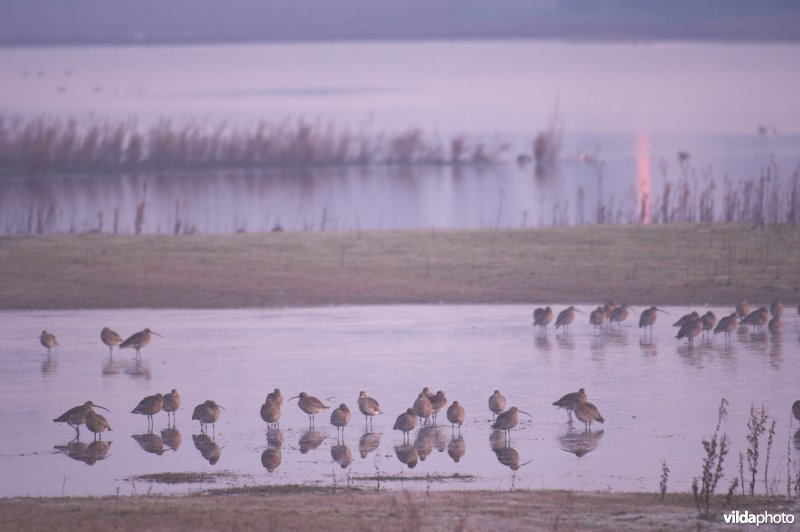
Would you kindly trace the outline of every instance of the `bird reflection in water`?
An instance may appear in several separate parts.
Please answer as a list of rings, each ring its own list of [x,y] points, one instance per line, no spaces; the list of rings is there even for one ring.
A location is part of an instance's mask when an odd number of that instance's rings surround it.
[[[346,445],[340,443],[331,447],[331,456],[334,462],[338,464],[343,470],[349,467],[352,461],[352,453]]]
[[[413,469],[419,461],[420,457],[417,449],[412,445],[407,443],[402,445],[396,446],[394,448],[395,453],[399,461],[410,469]]]
[[[359,441],[359,452],[362,459],[367,458],[368,454],[374,451],[379,447],[382,434],[383,433],[367,432],[362,435]]]
[[[127,361],[123,367],[125,374],[134,379],[152,380],[152,373],[149,365],[144,363],[141,361]]]
[[[418,431],[413,445],[416,450],[421,461],[425,461],[428,456],[432,453],[435,439],[435,433],[436,427],[432,426],[425,426]]]
[[[313,429],[309,429],[302,434],[299,440],[298,444],[300,448],[301,454],[306,454],[311,450],[317,449],[322,444],[326,437],[326,433]]]
[[[495,454],[499,463],[511,469],[512,473],[511,491],[515,490],[515,484],[517,471],[522,467],[530,463],[532,460],[524,463],[520,463],[520,456],[518,452],[510,446],[510,441],[503,430],[494,430],[490,435],[490,448]]]
[[[161,456],[166,451],[164,442],[160,436],[150,432],[150,433],[132,435],[132,437],[144,451]]]
[[[212,438],[205,434],[201,434],[192,436],[195,447],[199,450],[203,458],[209,462],[209,464],[214,465],[219,461],[221,454],[221,449]]]
[[[574,431],[570,428],[566,433],[558,438],[559,444],[562,450],[574,454],[579,458],[595,450],[603,436],[603,430],[597,431]]]
[[[48,355],[42,360],[41,366],[41,373],[44,375],[50,375],[55,373],[57,369],[58,364],[55,358]]]
[[[793,439],[793,441],[795,449],[800,450],[800,429],[798,429],[798,431],[794,434]]]
[[[120,373],[123,369],[123,365],[110,357],[104,361],[101,367],[101,376],[106,377],[111,377],[116,375]]]
[[[447,452],[454,462],[458,463],[465,454],[466,449],[465,445],[465,441],[463,437],[459,434],[458,436],[451,439],[447,445]]]
[[[108,455],[112,441],[95,441],[89,444],[82,443],[77,438],[65,445],[55,446],[55,449],[67,455],[69,458],[86,463],[88,465],[93,465],[97,462],[106,458]]]
[[[173,427],[171,427],[161,430],[161,438],[164,444],[170,449],[177,451],[180,446],[182,442],[182,438],[181,434],[179,430]]]
[[[281,448],[284,441],[284,436],[282,430],[277,428],[269,428],[267,431],[267,448],[262,452],[261,459],[262,466],[270,473],[274,472],[282,462],[282,453]]]

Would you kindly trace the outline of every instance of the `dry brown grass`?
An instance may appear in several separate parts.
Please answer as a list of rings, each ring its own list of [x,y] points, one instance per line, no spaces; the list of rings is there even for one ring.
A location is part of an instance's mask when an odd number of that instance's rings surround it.
[[[107,530],[122,529],[167,530],[515,530],[561,529],[626,530],[704,529],[723,528],[722,519],[712,523],[698,520],[690,494],[668,495],[662,503],[659,494],[621,494],[554,491],[476,492],[436,492],[430,493],[338,491],[287,487],[283,488],[258,488],[233,494],[201,494],[184,497],[138,497],[87,499],[18,499],[0,500],[0,530]],[[739,510],[780,512],[797,511],[797,502],[776,497],[733,499],[731,507]]]
[[[734,304],[742,296],[753,302],[768,302],[778,297],[790,303],[800,297],[800,229],[795,225],[766,226],[678,224],[653,226],[585,226],[518,230],[430,231],[400,231],[341,233],[289,233],[165,236],[72,235],[0,238],[0,307],[10,309],[109,308],[143,307],[162,308],[224,308],[258,306],[303,306],[341,304],[453,303],[597,303],[612,298],[632,304]]]

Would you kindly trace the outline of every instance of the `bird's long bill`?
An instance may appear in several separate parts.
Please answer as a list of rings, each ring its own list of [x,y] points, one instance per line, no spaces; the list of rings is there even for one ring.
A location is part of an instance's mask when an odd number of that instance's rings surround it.
[[[580,314],[585,314],[585,312],[584,312],[579,309],[575,308],[574,310],[577,312],[582,313]]]
[[[525,466],[529,464],[534,460],[532,459],[528,461],[522,464],[521,463],[519,467],[521,467]]]
[[[533,416],[529,413],[518,409],[519,412],[527,415],[530,417],[531,417]]]
[[[154,334],[158,336],[163,338],[163,334],[162,336],[161,334],[151,330],[151,334]]]
[[[290,397],[292,398],[287,399],[287,401],[291,401],[291,400],[299,398],[299,394],[298,396]]]
[[[110,413],[110,410],[106,408],[96,404],[93,404],[94,409],[95,408],[99,408],[105,410]]]
[[[217,404],[217,406],[223,409],[225,409],[225,407],[221,406],[223,405]]]
[[[669,315],[669,313],[661,309],[656,308],[657,312],[658,311]]]

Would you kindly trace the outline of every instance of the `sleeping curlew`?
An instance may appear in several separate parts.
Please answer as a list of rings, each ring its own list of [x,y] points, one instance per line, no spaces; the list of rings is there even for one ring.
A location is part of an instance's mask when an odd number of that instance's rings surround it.
[[[40,338],[40,342],[47,350],[47,355],[49,356],[53,347],[58,346],[59,344],[54,334],[48,333],[46,330],[41,332]]]
[[[82,405],[76,406],[68,410],[63,414],[57,418],[53,419],[54,422],[61,423],[66,423],[76,430],[76,436],[79,436],[79,426],[86,422],[86,417],[93,408],[100,408],[104,410],[109,411],[107,408],[95,404],[91,401],[87,401]]]
[[[417,424],[417,416],[412,408],[408,408],[404,413],[398,416],[392,429],[402,431],[404,435],[404,441],[407,441],[409,432],[415,428]]]
[[[572,411],[576,403],[580,400],[587,400],[587,396],[584,388],[580,388],[577,392],[570,392],[551,404],[554,406],[568,410],[568,420],[571,421],[572,417]]]
[[[118,346],[123,343],[123,340],[119,334],[108,327],[104,327],[101,332],[101,340],[105,345],[109,347],[109,355],[111,356],[113,353],[113,347]]]
[[[605,421],[596,406],[587,401],[579,400],[575,405],[573,410],[578,420],[584,423],[586,430],[590,430],[592,422],[596,421],[602,423]]]
[[[493,421],[496,415],[502,413],[505,409],[506,404],[506,400],[505,396],[501,394],[500,390],[495,390],[493,394],[489,398],[488,402],[489,408],[493,414]]]
[[[146,415],[148,418],[148,428],[150,432],[152,432],[153,426],[153,416],[162,410],[163,406],[163,395],[159,393],[154,395],[143,398],[130,413]]]
[[[367,396],[365,391],[360,391],[359,396],[357,401],[360,412],[365,416],[365,421],[368,426],[371,426],[372,418],[376,415],[382,414],[378,401],[371,397]]]

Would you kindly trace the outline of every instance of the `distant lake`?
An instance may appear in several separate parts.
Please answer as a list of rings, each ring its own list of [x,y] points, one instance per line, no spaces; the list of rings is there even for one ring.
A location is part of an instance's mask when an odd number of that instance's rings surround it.
[[[287,230],[334,230],[435,227],[508,227],[595,222],[598,203],[617,213],[607,221],[630,222],[644,193],[656,202],[666,179],[690,181],[696,197],[712,181],[718,212],[725,178],[732,183],[757,179],[768,172],[788,182],[800,160],[800,46],[683,43],[613,44],[525,41],[219,45],[176,47],[0,48],[0,112],[13,115],[74,117],[80,122],[135,119],[142,128],[163,117],[181,123],[254,125],[260,119],[275,121],[302,118],[389,132],[417,127],[444,140],[461,133],[490,144],[509,142],[508,164],[479,169],[443,167],[275,170],[264,172],[160,172],[151,174],[74,176],[58,179],[0,178],[0,233],[104,230],[133,232],[138,205],[146,201],[143,232],[175,232],[176,224],[202,232],[263,231],[279,226]],[[529,153],[534,136],[544,129],[557,105],[564,131],[559,168],[549,176],[536,176],[531,166],[515,165],[516,154]]]

